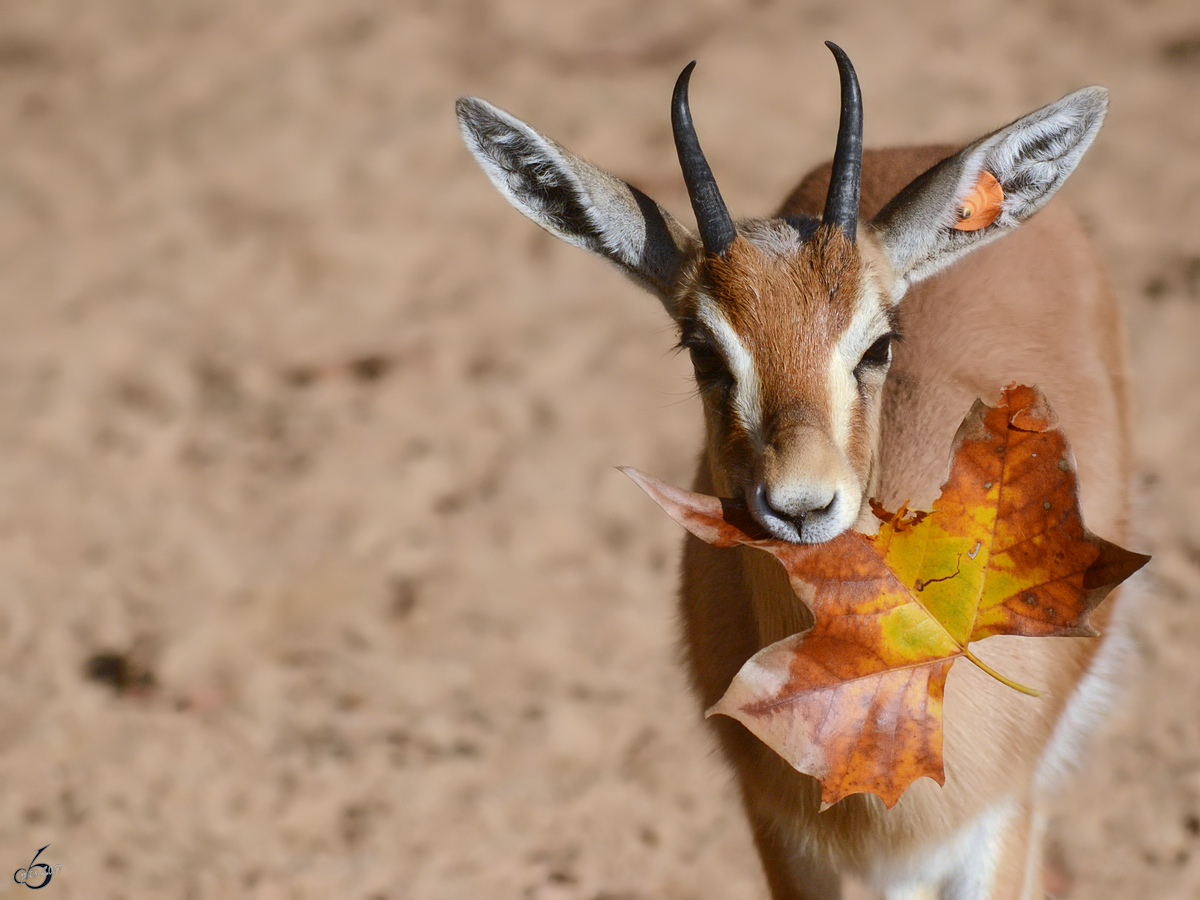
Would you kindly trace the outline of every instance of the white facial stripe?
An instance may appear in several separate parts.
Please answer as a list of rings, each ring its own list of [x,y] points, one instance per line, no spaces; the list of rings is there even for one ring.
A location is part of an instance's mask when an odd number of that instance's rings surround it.
[[[704,295],[698,295],[697,317],[708,329],[718,344],[734,378],[732,407],[741,425],[755,444],[761,445],[762,408],[758,373],[753,359],[733,328],[720,312],[713,301]]]
[[[852,371],[858,359],[847,358],[840,343],[830,355],[827,382],[830,404],[831,433],[834,441],[843,452],[847,450],[851,434],[852,414],[858,395],[857,384]]]
[[[857,382],[853,371],[863,354],[877,338],[888,330],[887,320],[881,299],[873,289],[867,288],[859,296],[853,318],[831,352],[827,380],[830,399],[833,438],[843,451],[847,449],[852,431],[852,414],[859,397]]]

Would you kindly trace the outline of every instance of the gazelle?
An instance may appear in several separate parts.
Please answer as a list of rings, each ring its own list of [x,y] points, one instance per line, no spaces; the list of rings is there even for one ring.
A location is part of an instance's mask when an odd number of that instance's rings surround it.
[[[1107,94],[1097,86],[1080,90],[964,147],[928,146],[863,152],[861,100],[855,71],[843,51],[831,44],[840,73],[843,106],[834,160],[806,177],[772,218],[732,220],[697,140],[687,100],[692,64],[678,78],[671,106],[675,143],[700,232],[696,237],[644,193],[573,155],[517,119],[479,99],[461,98],[457,111],[465,142],[497,188],[523,213],[552,234],[611,260],[664,304],[691,356],[705,411],[707,438],[693,486],[700,492],[744,499],[763,528],[784,541],[822,542],[857,524],[868,530],[867,498],[929,506],[944,479],[952,436],[976,396],[992,403],[1012,380],[1043,387],[1076,451],[1084,514],[1091,529],[1114,541],[1125,537],[1130,456],[1122,334],[1115,303],[1077,221],[1058,205],[1029,222],[1067,178],[1095,137],[1105,114]],[[856,794],[822,812],[816,781],[795,771],[731,718],[710,719],[736,775],[774,900],[839,897],[843,872],[864,878],[889,898],[1040,898],[1043,801],[1058,772],[1070,764],[1117,671],[1117,622],[1101,640],[991,638],[978,651],[991,662],[1051,691],[1035,699],[1005,688],[970,666],[953,670],[945,695],[946,785],[917,781],[890,812],[872,795]],[[774,560],[753,550],[718,550],[689,537],[683,556],[681,610],[691,678],[703,709],[715,703],[756,650],[808,627],[812,619]],[[970,221],[979,186],[992,186],[990,216]],[[1093,620],[1103,627],[1115,598]]]

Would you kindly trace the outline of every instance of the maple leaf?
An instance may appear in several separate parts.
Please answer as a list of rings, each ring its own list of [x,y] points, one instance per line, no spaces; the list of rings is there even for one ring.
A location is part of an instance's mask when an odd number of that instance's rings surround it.
[[[950,665],[963,656],[1012,688],[1037,695],[989,668],[970,651],[969,643],[994,635],[1097,636],[1087,617],[1110,591],[1150,559],[1097,537],[1083,526],[1074,459],[1043,395],[1035,388],[1011,385],[995,409],[977,401],[955,435],[949,477],[932,512],[885,511],[875,500],[870,503],[881,524],[875,536],[848,531],[823,544],[795,544],[769,538],[741,504],[683,490],[631,469],[622,469],[692,535],[718,547],[751,546],[772,554],[783,564],[797,593],[814,612],[815,626],[760,650],[741,669],[722,698],[705,715],[725,714],[738,720],[798,770],[820,780],[825,807],[852,793],[870,791],[892,808],[908,785],[924,775],[943,785],[942,700]]]

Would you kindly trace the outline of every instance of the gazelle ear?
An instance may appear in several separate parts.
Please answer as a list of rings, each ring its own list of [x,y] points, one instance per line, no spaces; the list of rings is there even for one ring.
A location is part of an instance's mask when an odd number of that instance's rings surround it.
[[[464,142],[495,186],[520,212],[557,237],[609,259],[642,286],[658,296],[671,311],[671,288],[684,256],[695,240],[673,217],[642,192],[572,154],[511,115],[478,98],[459,98],[456,107]]]
[[[897,277],[892,298],[898,300],[912,283],[927,278],[967,252],[1016,228],[1044,205],[1074,169],[1101,127],[1107,105],[1107,90],[1091,86],[1075,92],[979,140],[925,172],[888,203],[872,222]]]

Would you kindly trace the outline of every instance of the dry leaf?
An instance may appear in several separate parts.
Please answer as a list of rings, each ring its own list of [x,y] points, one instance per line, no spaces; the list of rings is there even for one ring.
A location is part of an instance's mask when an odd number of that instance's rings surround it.
[[[942,700],[947,673],[954,660],[964,657],[1016,689],[1035,694],[987,667],[968,649],[970,642],[1000,634],[1035,636],[1094,636],[1087,616],[1112,589],[1149,560],[1093,535],[1082,525],[1074,460],[1044,398],[1036,388],[1009,386],[996,409],[977,401],[956,434],[949,478],[932,513],[887,512],[871,502],[882,524],[876,536],[849,531],[822,545],[794,544],[768,538],[742,505],[677,488],[630,469],[623,470],[690,533],[720,548],[744,544],[772,553],[784,565],[799,596],[807,599],[815,616],[815,627],[764,648],[745,664],[721,700],[707,712],[735,717],[798,770],[819,779],[825,805],[857,792],[875,792],[890,808],[913,780],[926,775],[943,785]]]
[[[979,230],[990,225],[998,219],[1003,209],[1004,191],[998,180],[988,170],[983,170],[971,191],[960,202],[959,211],[959,220],[952,225],[955,230],[970,231]]]

